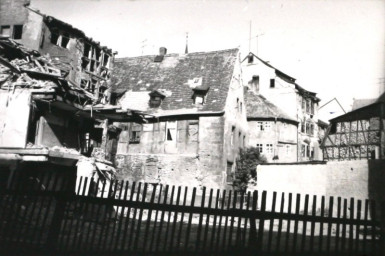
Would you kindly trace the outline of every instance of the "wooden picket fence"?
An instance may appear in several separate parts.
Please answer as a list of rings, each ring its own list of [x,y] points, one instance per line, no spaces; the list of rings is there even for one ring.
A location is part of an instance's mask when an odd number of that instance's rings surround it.
[[[155,254],[228,255],[244,254],[263,255],[384,255],[384,203],[379,210],[374,201],[322,197],[272,193],[254,191],[241,195],[236,191],[229,191],[200,188],[192,188],[123,181],[108,182],[79,177],[75,191],[74,182],[53,177],[41,178],[30,187],[20,183],[4,189],[0,189],[0,254],[63,254],[67,255],[102,254]]]

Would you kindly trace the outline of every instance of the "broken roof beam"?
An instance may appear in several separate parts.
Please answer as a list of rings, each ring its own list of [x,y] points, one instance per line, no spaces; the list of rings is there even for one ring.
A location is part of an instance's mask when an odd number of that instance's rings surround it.
[[[16,66],[15,66],[12,64],[7,60],[1,57],[0,58],[0,63],[7,67],[8,68],[13,72],[19,74],[21,74],[21,70]]]

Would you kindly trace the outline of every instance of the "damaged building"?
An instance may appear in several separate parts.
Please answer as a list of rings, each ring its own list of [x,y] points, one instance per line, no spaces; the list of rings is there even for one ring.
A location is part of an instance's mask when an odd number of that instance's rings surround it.
[[[100,95],[104,95],[104,101],[109,98],[108,84],[114,58],[117,53],[86,36],[84,32],[74,27],[67,23],[48,15],[43,14],[38,10],[32,7],[31,0],[9,0],[0,2],[0,35],[10,38],[30,49],[36,51],[45,56],[47,55],[57,67],[61,69],[66,80],[71,84],[78,86],[88,91],[98,98]]]
[[[120,133],[115,161],[119,177],[132,180],[166,184],[215,187],[225,187],[232,184],[232,180],[235,169],[235,161],[240,149],[244,147],[247,135],[246,107],[244,102],[238,49],[184,54],[167,54],[166,48],[161,47],[158,55],[116,59],[113,75],[113,92],[120,96],[119,102],[123,108],[139,111],[144,115],[144,122],[119,122]]]
[[[379,98],[371,101],[366,101],[365,105],[363,101],[359,102],[360,106],[356,103],[355,109],[345,114],[330,120],[330,124],[328,128],[324,139],[322,143],[322,147],[325,160],[337,160],[376,159],[385,159],[385,136],[384,132],[385,112],[385,94],[382,94]]]
[[[73,182],[77,174],[92,176],[92,171],[98,170],[104,176],[110,178],[116,173],[110,160],[110,148],[114,145],[116,130],[111,122],[129,120],[133,117],[131,112],[121,110],[119,106],[103,103],[103,96],[97,97],[88,90],[70,83],[66,78],[67,72],[61,70],[60,65],[56,65],[56,61],[35,51],[29,49],[9,38],[0,38],[0,165],[3,185],[10,185],[16,176],[35,176],[47,172],[62,178],[70,178]]]
[[[295,162],[322,160],[322,152],[320,148],[319,130],[323,128],[319,126],[318,113],[318,104],[320,100],[316,95],[316,93],[308,91],[296,83],[296,79],[284,73],[271,65],[254,54],[250,52],[242,61],[242,73],[244,85],[246,89],[246,94],[261,95],[277,107],[285,111],[285,115],[298,122],[297,132],[295,133],[288,131],[290,137],[290,141],[296,141],[297,156]],[[286,143],[288,151],[280,150],[281,145],[275,142],[280,138],[275,137],[268,141],[261,142],[255,141],[250,141],[249,146],[255,146],[260,145],[264,152],[277,152],[282,151],[281,155],[274,153],[269,154],[266,161],[271,162],[274,160],[283,159],[286,152],[291,151],[291,147]],[[275,122],[265,120],[264,126],[271,127],[276,126]],[[252,129],[249,129],[250,134],[256,132]],[[274,118],[279,118],[279,111]],[[253,97],[252,95],[245,98]]]

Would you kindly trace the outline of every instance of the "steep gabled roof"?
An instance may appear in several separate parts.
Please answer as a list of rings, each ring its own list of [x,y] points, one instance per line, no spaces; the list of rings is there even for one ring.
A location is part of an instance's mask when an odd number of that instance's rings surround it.
[[[182,55],[174,54],[166,54],[161,62],[154,62],[155,55],[148,56],[121,58],[115,59],[114,70],[112,76],[112,92],[126,90],[128,91],[122,100],[130,107],[135,108],[130,102],[135,102],[135,98],[131,98],[136,94],[130,92],[143,92],[140,94],[147,94],[155,90],[162,90],[166,95],[158,109],[151,108],[143,109],[142,110],[154,113],[167,112],[190,113],[213,112],[219,112],[224,111],[226,100],[233,75],[239,49],[230,49],[220,51],[191,53]],[[204,105],[195,105],[193,100],[194,88],[208,88]]]
[[[302,94],[305,94],[309,96],[314,98],[315,100],[320,101],[320,100],[317,96],[316,98],[316,93],[309,91],[305,89],[296,83],[296,79],[288,75],[275,67],[269,63],[263,60],[253,53],[251,51],[248,56],[247,56],[241,61],[243,62],[251,55],[256,58],[262,63],[268,67],[274,69],[276,76],[277,76],[288,83],[293,84],[298,91]]]
[[[282,120],[298,123],[298,121],[294,118],[285,113],[284,111],[269,101],[263,96],[250,91],[245,93],[246,107],[248,121],[250,119],[274,119],[276,118]]]

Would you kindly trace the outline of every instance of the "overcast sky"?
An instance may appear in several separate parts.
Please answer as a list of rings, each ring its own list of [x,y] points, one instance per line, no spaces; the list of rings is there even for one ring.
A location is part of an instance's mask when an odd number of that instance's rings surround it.
[[[335,97],[342,103],[345,108],[349,108],[353,98],[369,98],[377,96],[384,91],[385,63],[385,0],[343,0],[323,1],[319,0],[287,1],[198,0],[173,0],[139,0],[32,0],[32,5],[45,13],[56,17],[84,31],[87,35],[118,52],[118,57],[137,56],[144,54],[156,54],[160,46],[165,46],[169,53],[184,53],[187,31],[189,35],[189,52],[219,50],[240,47],[243,57],[249,52],[249,32],[251,20],[251,51],[257,54],[257,41],[256,36],[262,34],[258,41],[258,55],[282,71],[297,79],[297,83],[309,90],[317,92],[323,103]]]

